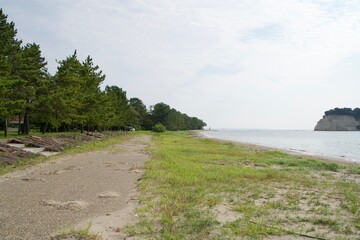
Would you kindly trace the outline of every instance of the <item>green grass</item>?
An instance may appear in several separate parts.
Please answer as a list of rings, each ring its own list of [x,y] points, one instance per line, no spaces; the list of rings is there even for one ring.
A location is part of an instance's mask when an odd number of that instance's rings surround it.
[[[0,131],[0,139],[4,139],[19,138],[23,138],[29,136],[54,136],[68,134],[80,134],[80,131],[76,132],[61,132],[55,133],[57,132],[47,133],[43,134],[42,132],[32,130],[29,134],[30,135],[24,135],[20,134],[20,135],[16,132],[10,131],[12,132],[8,132],[8,136],[6,137],[4,137],[4,131]]]
[[[333,236],[352,239],[359,234],[359,219],[360,185],[353,182],[344,180],[341,176],[359,180],[360,167],[318,160],[313,158],[296,156],[277,151],[261,151],[230,143],[206,139],[194,138],[188,132],[167,132],[162,134],[154,134],[153,143],[149,148],[152,158],[146,165],[146,169],[140,187],[142,193],[141,206],[138,210],[139,216],[139,224],[127,227],[130,235],[138,235],[148,239],[223,239],[246,238],[261,239],[271,235],[294,235],[301,233],[316,236]],[[236,217],[227,222],[220,221],[222,215],[227,216],[227,213]],[[229,210],[224,213],[217,213],[216,209],[222,206]],[[326,212],[324,208],[331,209]]]
[[[97,234],[93,234],[89,232],[91,225],[92,224],[88,224],[85,228],[77,230],[74,229],[68,230],[63,231],[52,238],[50,239],[57,240],[68,239],[87,240],[101,240],[101,239]]]

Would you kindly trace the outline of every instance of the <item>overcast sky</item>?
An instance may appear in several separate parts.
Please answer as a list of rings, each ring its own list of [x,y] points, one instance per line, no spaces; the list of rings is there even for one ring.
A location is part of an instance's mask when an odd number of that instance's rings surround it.
[[[213,128],[312,129],[326,110],[336,107],[360,107],[360,0],[147,0],[4,0],[0,0],[0,5],[18,30],[18,37],[26,43],[35,42],[40,45],[50,72],[55,73],[57,65],[55,59],[62,60],[76,49],[81,60],[90,54],[107,76],[104,84],[117,85],[127,91],[128,97],[139,97],[148,106],[162,101],[187,114],[201,118]]]

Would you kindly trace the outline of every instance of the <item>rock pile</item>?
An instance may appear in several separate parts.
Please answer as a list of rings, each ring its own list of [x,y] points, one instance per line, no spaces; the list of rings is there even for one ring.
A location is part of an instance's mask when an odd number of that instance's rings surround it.
[[[64,150],[62,145],[58,140],[57,142],[56,137],[40,136],[28,136],[30,137],[21,138],[17,138],[9,140],[8,143],[13,144],[23,144],[27,147],[41,148],[45,148],[46,151],[59,152],[63,151]]]
[[[9,165],[13,164],[20,159],[27,158],[28,158],[34,155],[33,153],[27,152],[21,149],[14,147],[12,147],[3,143],[0,142],[0,165],[5,165],[3,164]]]
[[[50,137],[51,136],[30,136],[23,138],[17,138],[11,139],[6,143],[0,143],[0,165],[9,165],[13,164],[17,161],[22,159],[31,157],[37,155],[37,153],[26,151],[23,149],[30,148],[43,148],[43,151],[52,152],[60,152],[64,150],[64,147],[73,147],[83,142],[87,142],[102,138],[106,135],[99,133],[87,133],[85,134],[67,134]],[[22,146],[22,148],[17,146],[15,145]]]
[[[54,137],[62,146],[71,147],[78,145],[81,142],[87,142],[92,141],[96,139],[99,139],[104,137],[104,134],[98,133],[89,133],[85,134],[61,135]]]

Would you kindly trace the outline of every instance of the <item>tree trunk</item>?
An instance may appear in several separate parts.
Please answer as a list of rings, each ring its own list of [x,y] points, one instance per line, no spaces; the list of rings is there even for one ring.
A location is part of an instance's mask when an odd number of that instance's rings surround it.
[[[6,116],[5,121],[4,132],[4,136],[7,137],[8,133],[8,120]]]
[[[55,112],[56,126],[56,134],[58,131],[58,111]]]
[[[22,134],[21,133],[21,116],[19,113],[18,118],[19,116],[18,127],[18,135]]]
[[[47,131],[48,123],[48,121],[47,121],[44,128],[43,129],[43,133],[44,135]]]
[[[25,111],[24,117],[23,130],[23,134],[28,135],[30,131],[29,118],[29,112],[27,108]]]
[[[81,132],[82,134],[84,129],[83,128],[83,124],[81,124]]]

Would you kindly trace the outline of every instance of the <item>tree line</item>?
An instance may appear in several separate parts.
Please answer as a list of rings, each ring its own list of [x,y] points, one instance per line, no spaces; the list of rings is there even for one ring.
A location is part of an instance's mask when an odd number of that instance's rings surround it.
[[[59,131],[72,131],[77,130],[81,131],[122,130],[130,126],[135,128],[148,130],[158,123],[162,124],[169,130],[186,130],[201,129],[206,125],[203,121],[180,112],[164,103],[158,103],[147,108],[141,99],[137,98],[128,99],[124,90],[117,86],[107,86],[102,91],[100,87],[106,77],[99,67],[93,63],[93,59],[89,56],[83,61],[79,60],[76,51],[63,60],[57,61],[58,65],[56,73],[52,76],[46,68],[47,63],[41,52],[40,46],[36,43],[24,44],[16,37],[17,33],[14,23],[7,20],[7,16],[0,8],[0,121],[4,123],[2,128],[6,137],[10,119],[19,119],[19,134],[29,134],[31,128],[39,128],[42,132]]]
[[[336,108],[329,110],[325,112],[325,115],[344,115],[353,116],[356,120],[360,120],[360,108],[354,108],[356,109],[348,108]]]

